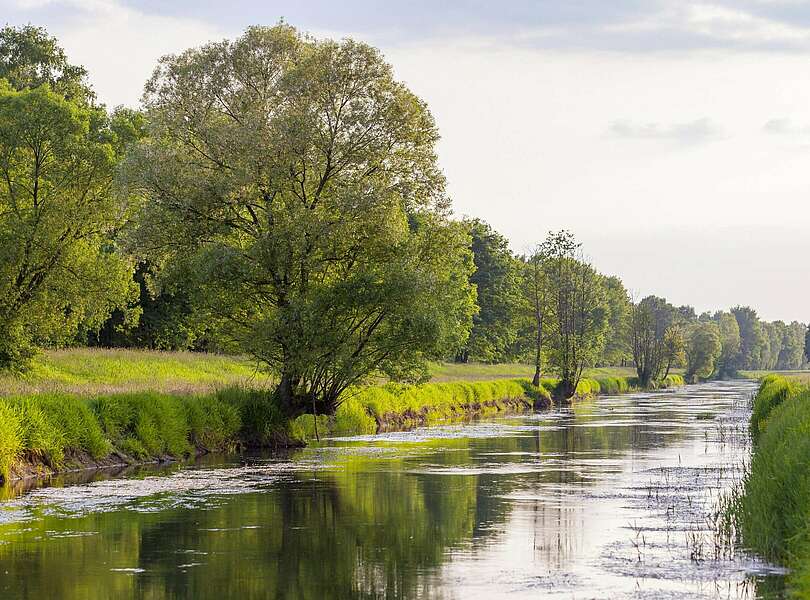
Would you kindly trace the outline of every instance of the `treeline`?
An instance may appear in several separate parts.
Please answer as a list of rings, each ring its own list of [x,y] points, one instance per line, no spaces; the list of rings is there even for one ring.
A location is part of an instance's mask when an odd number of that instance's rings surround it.
[[[109,110],[97,101],[83,68],[71,64],[53,37],[33,26],[0,29],[0,369],[24,372],[38,347],[70,344],[226,351],[250,354],[277,378],[276,400],[287,414],[333,414],[347,388],[381,375],[395,381],[424,381],[430,360],[532,361],[537,385],[547,369],[561,380],[557,393],[566,398],[573,394],[585,368],[596,365],[634,364],[641,384],[653,387],[673,369],[684,367],[691,379],[730,375],[742,368],[796,368],[803,362],[804,325],[760,322],[752,309],[697,316],[691,307],[675,307],[656,296],[633,302],[619,279],[598,273],[585,259],[577,241],[566,230],[551,234],[528,256],[513,255],[505,238],[480,220],[454,220],[434,149],[440,135],[427,106],[396,79],[377,49],[352,41],[316,41],[283,23],[272,27],[251,27],[237,40],[212,43],[162,58],[146,85],[141,108]]]
[[[673,368],[683,368],[690,380],[735,376],[742,370],[785,370],[802,368],[810,354],[810,333],[804,323],[762,322],[753,308],[738,306],[724,312],[697,314],[692,306],[674,306],[661,297],[649,296],[634,303],[619,278],[590,273],[594,289],[585,289],[589,272],[586,264],[574,277],[561,277],[556,267],[560,248],[579,261],[576,242],[566,233],[550,235],[530,256],[515,255],[510,251],[507,239],[481,220],[475,219],[463,221],[472,238],[472,248],[476,270],[471,278],[477,289],[478,312],[474,316],[469,339],[456,356],[457,361],[501,362],[535,360],[539,367],[549,363],[557,373],[562,363],[552,355],[557,343],[552,338],[563,333],[558,315],[576,322],[578,315],[560,306],[559,294],[568,287],[588,295],[587,306],[591,319],[572,326],[582,336],[575,345],[581,349],[591,326],[592,354],[586,362],[588,366],[634,365],[644,386],[664,378]]]

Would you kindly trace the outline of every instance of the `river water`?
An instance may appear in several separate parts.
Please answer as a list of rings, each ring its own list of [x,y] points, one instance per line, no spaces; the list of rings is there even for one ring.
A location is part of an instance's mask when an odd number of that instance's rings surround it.
[[[84,483],[62,479],[19,494],[6,487],[0,506],[0,599],[20,599],[309,598],[745,598],[766,597],[781,584],[779,572],[729,545],[715,530],[719,498],[735,483],[751,450],[746,430],[753,382],[697,385],[679,390],[599,398],[548,412],[365,437],[334,439],[284,457],[213,458],[190,465],[138,470],[114,477],[99,473]]]

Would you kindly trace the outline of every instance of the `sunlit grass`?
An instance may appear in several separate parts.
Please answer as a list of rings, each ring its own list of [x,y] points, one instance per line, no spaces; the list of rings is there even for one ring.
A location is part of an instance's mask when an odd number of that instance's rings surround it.
[[[781,371],[773,370],[749,370],[745,371],[740,371],[740,376],[751,379],[761,379],[766,376],[772,374],[799,381],[806,384],[810,384],[810,370],[785,370]]]
[[[795,379],[778,375],[769,375],[763,379],[755,399],[751,422],[751,429],[756,441],[752,462],[743,483],[741,493],[732,499],[730,510],[740,532],[744,544],[768,560],[784,564],[792,570],[787,579],[793,595],[803,598],[810,597],[810,469],[810,389]]]
[[[0,396],[40,393],[65,393],[89,396],[103,394],[129,393],[143,391],[186,394],[208,392],[225,386],[238,385],[253,385],[266,388],[270,378],[247,358],[200,353],[147,351],[143,350],[80,348],[50,351],[37,358],[31,371],[20,378],[8,375],[0,376]]]
[[[493,364],[474,363],[439,363],[431,365],[432,382],[465,381],[488,380],[503,378],[507,379],[532,378],[535,369],[531,364],[515,363]],[[636,377],[636,370],[631,367],[600,367],[600,368],[585,369],[584,376],[590,378],[613,377]],[[552,376],[552,374],[544,372],[544,376]]]

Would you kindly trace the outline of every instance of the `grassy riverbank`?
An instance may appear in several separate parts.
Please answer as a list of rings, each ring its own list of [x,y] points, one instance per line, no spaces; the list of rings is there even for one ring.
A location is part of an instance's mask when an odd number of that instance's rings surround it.
[[[754,402],[751,420],[751,430],[755,445],[752,462],[739,496],[734,499],[732,509],[743,543],[767,559],[785,565],[791,569],[788,579],[789,588],[797,597],[810,598],[810,469],[810,386],[799,378],[780,375],[768,375],[763,378]]]
[[[544,378],[539,388],[531,385],[521,365],[435,365],[433,382],[416,386],[393,383],[348,390],[335,416],[304,415],[292,420],[285,419],[271,397],[272,381],[246,359],[201,354],[82,349],[51,352],[38,359],[33,371],[23,378],[0,377],[0,474],[6,478],[85,467],[191,457],[202,452],[225,451],[248,447],[276,447],[300,444],[320,436],[367,434],[507,412],[517,412],[549,407],[557,380]],[[597,369],[579,383],[578,396],[623,393],[637,388],[628,369]],[[670,375],[664,386],[684,384],[681,375]]]

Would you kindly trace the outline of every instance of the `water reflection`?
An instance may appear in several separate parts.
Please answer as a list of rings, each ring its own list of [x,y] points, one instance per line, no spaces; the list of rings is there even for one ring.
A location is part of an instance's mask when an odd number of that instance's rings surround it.
[[[711,384],[680,393],[643,394],[601,399],[556,412],[377,436],[334,440],[284,458],[214,459],[191,467],[136,471],[119,480],[96,475],[96,481],[60,482],[0,502],[0,592],[3,598],[370,598],[615,597],[656,594],[672,597],[753,597],[755,587],[779,586],[778,578],[762,576],[768,568],[744,556],[695,560],[688,540],[709,535],[705,520],[719,492],[737,476],[736,466],[748,450],[744,429],[750,384]]]

